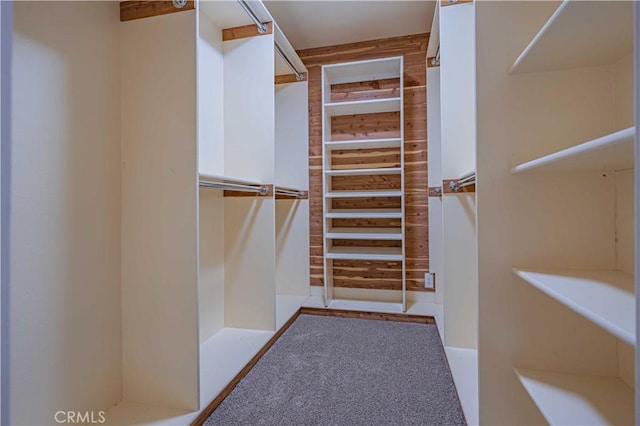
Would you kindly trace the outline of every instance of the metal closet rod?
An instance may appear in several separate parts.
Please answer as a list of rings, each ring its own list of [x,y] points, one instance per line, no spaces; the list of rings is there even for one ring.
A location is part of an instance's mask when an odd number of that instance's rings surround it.
[[[245,0],[238,0],[238,2],[245,11],[254,22],[258,28],[258,33],[265,33],[268,28],[267,24],[261,21],[250,8]],[[275,48],[276,50],[283,59],[287,65],[294,73],[297,81],[302,81],[304,77],[296,68],[291,61],[285,54],[277,42],[274,42]]]
[[[295,67],[288,57],[286,56],[277,42],[274,42],[275,48],[278,53],[282,58],[290,69],[292,70],[296,77],[297,82],[298,81],[302,81],[304,77],[303,76]]]
[[[460,190],[460,189],[468,186],[475,185],[476,181],[476,171],[465,174],[459,180],[450,182],[449,186],[451,190],[456,191]]]
[[[438,45],[436,53],[431,62],[433,66],[434,66],[440,65],[440,46]]]
[[[269,190],[268,186],[254,186],[238,184],[227,183],[221,182],[212,182],[200,181],[198,186],[220,189],[224,189],[237,191],[242,192],[253,192],[258,193],[263,196],[268,194]]]
[[[281,195],[294,196],[298,198],[302,198],[305,196],[304,191],[295,190],[280,188],[276,188],[274,193]]]

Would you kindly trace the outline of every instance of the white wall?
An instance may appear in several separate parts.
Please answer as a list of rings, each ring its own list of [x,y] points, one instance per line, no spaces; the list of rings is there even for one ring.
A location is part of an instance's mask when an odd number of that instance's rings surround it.
[[[303,82],[275,85],[275,184],[301,190],[308,190],[309,184],[308,173],[308,82]],[[276,294],[281,295],[295,295],[302,296],[309,295],[309,200],[276,200]]]
[[[263,36],[240,39],[224,42],[224,85],[225,89],[224,120],[225,144],[224,153],[225,175],[239,177],[269,183],[274,182],[274,140],[275,136],[274,97],[274,58],[273,35],[261,35]]]
[[[118,402],[121,396],[120,251],[120,46],[118,2],[16,2],[13,64],[11,230],[11,340],[10,424],[53,424],[56,410],[104,410]]]
[[[475,170],[476,129],[475,96],[475,4],[462,4],[440,8],[440,49],[441,55],[440,78],[442,160],[441,173],[442,179],[456,179],[464,174]],[[477,281],[477,256],[475,210],[475,194],[447,194],[442,197],[444,291],[445,345],[473,349],[477,348],[478,290]],[[430,168],[432,163],[430,155]]]
[[[198,90],[198,142],[199,172],[205,174],[224,175],[224,169],[224,52],[221,29],[214,24],[207,15],[198,10],[198,41],[197,46],[198,52],[197,56]]]
[[[309,185],[308,154],[308,85],[307,81],[287,84],[280,84],[275,86],[275,184],[287,187],[307,189]]]
[[[204,342],[225,326],[225,269],[224,246],[225,224],[223,191],[207,188],[201,188],[199,192],[199,253],[198,302],[200,343]]]
[[[474,15],[475,7],[474,3],[469,3],[440,8],[440,48],[441,64],[440,68],[441,90],[442,140],[442,174],[444,179],[455,179],[464,174],[475,170],[476,161],[475,142],[475,19]]]
[[[427,68],[427,121],[428,165],[428,185],[432,187],[441,186],[442,182],[441,130],[440,71],[440,67]],[[444,272],[443,207],[441,197],[430,197],[428,205],[429,241],[429,270],[436,276],[436,301],[442,304],[444,287],[446,280]]]
[[[124,400],[193,411],[199,407],[198,365],[196,361],[199,354],[197,281],[198,275],[197,147],[196,96],[196,11],[187,11],[173,14],[121,23],[122,47],[122,259],[123,382]]]

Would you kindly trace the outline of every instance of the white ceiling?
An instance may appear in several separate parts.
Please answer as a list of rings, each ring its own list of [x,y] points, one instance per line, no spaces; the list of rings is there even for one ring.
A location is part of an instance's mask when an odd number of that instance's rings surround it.
[[[436,5],[435,1],[397,1],[393,0],[381,1],[352,1],[263,0],[263,2],[290,42],[296,50],[398,36],[429,32]]]

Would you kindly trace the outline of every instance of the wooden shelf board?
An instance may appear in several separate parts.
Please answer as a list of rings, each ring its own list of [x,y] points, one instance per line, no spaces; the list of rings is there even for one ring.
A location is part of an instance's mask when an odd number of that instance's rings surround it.
[[[388,139],[373,139],[365,140],[343,141],[325,142],[324,146],[328,151],[335,150],[364,149],[396,148],[400,148],[402,141],[400,138],[390,138]]]
[[[326,254],[327,259],[352,260],[391,261],[402,261],[402,247],[364,247],[342,246],[335,246],[328,249],[327,256]]]
[[[380,197],[402,197],[402,190],[368,190],[366,191],[344,191],[330,192],[325,194],[325,198],[357,198]]]
[[[514,268],[513,272],[522,279],[556,300],[599,326],[629,344],[635,345],[635,325],[636,319],[635,310],[634,277],[621,271],[611,270],[529,270]]]
[[[634,391],[617,377],[595,376],[565,373],[550,372],[522,369],[514,369],[517,376],[529,395],[549,424],[565,425],[634,424]]]
[[[333,209],[325,214],[325,218],[330,219],[349,219],[353,218],[374,219],[385,219],[402,218],[402,211],[399,209]]]
[[[332,170],[328,170],[324,173],[329,176],[348,176],[371,175],[394,175],[403,173],[401,167],[387,167],[385,168],[361,169],[352,169]]]
[[[328,83],[332,85],[339,84],[380,80],[391,78],[400,78],[402,71],[402,57],[394,57],[392,58],[387,58],[327,65],[323,66],[323,70]]]
[[[401,97],[396,98],[380,99],[353,101],[331,103],[327,103],[324,105],[326,115],[330,117],[334,116],[363,114],[369,114],[387,112],[395,112],[401,110]]]
[[[402,229],[398,227],[396,228],[369,228],[365,227],[355,228],[343,228],[338,227],[334,228],[331,228],[325,238],[334,239],[370,240],[402,240]]]
[[[634,143],[635,127],[630,127],[560,151],[521,164],[510,170],[514,174],[533,170],[547,172],[570,171],[612,171],[630,169],[634,167]]]
[[[612,64],[633,50],[633,2],[597,2],[565,0],[518,57],[511,68],[511,73],[536,72]]]

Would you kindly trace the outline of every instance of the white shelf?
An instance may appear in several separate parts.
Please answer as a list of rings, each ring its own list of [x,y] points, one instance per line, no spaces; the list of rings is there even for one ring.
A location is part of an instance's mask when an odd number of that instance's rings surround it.
[[[516,375],[548,423],[554,425],[634,425],[634,391],[617,377],[594,376],[564,373],[549,372],[521,369],[515,369]]]
[[[335,246],[328,249],[327,255],[327,259],[350,260],[390,261],[402,261],[402,247],[364,247],[342,246]]]
[[[594,2],[584,1],[569,1],[565,0],[515,61],[511,69],[511,73],[523,73],[566,69],[611,64],[632,51],[633,47],[633,1],[613,1]]]
[[[334,239],[371,240],[402,240],[402,232],[401,228],[342,228],[339,227],[335,228],[331,228],[325,238]]]
[[[400,148],[402,142],[400,138],[389,138],[387,139],[369,139],[365,140],[343,141],[325,142],[324,145],[328,151],[335,150],[365,149],[399,148]]]
[[[381,168],[359,169],[351,169],[329,170],[325,171],[325,175],[330,176],[349,176],[372,175],[398,175],[402,173],[402,169],[398,167],[389,167],[385,168]]]
[[[636,320],[635,311],[634,279],[632,275],[613,270],[526,270],[514,268],[513,270],[516,275],[566,306],[629,344],[635,345],[635,324]]]
[[[401,107],[401,98],[395,98],[367,100],[329,103],[324,104],[327,117],[346,115],[365,114],[400,111]]]
[[[612,171],[630,169],[634,167],[634,143],[635,127],[630,127],[578,145],[521,164],[513,168],[511,172],[515,174],[532,170],[548,172],[569,171],[599,171],[608,170]]]
[[[402,218],[402,211],[399,209],[335,209],[326,213],[325,217],[328,219],[391,219],[397,218],[398,219]]]
[[[345,191],[329,192],[325,194],[325,198],[357,198],[380,197],[402,197],[402,190],[368,190],[366,191]]]
[[[361,82],[394,78],[399,78],[402,71],[402,64],[400,56],[392,58],[387,58],[327,65],[323,67],[327,83],[332,84],[339,84],[355,82]]]

